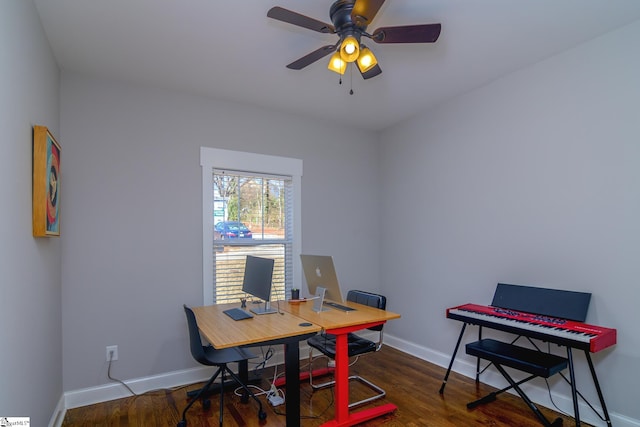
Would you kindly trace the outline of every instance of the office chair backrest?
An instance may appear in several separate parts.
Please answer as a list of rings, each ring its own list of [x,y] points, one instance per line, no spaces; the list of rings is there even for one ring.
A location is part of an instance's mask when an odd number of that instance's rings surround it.
[[[386,310],[386,298],[385,296],[369,292],[357,290],[350,290],[347,295],[347,300],[379,309]],[[377,331],[381,331],[384,324],[368,328],[370,330]]]
[[[185,305],[183,305],[187,319],[189,332],[190,344],[190,350],[192,355],[195,360],[203,364],[207,365],[209,364],[205,354],[196,320],[195,315],[191,309]]]

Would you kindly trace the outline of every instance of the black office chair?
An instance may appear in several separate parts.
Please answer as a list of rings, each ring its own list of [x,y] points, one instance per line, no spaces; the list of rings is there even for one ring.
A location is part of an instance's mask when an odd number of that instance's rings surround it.
[[[335,380],[330,381],[320,384],[313,384],[313,349],[316,349],[330,359],[335,360],[336,348],[336,339],[335,335],[325,333],[321,333],[312,337],[307,340],[309,347],[309,380],[313,389],[318,389],[327,387],[335,384]],[[378,332],[378,338],[377,342],[372,341],[361,337],[353,333],[348,333],[348,356],[353,357],[375,352],[379,351],[382,347],[383,333],[383,324],[367,329]],[[347,295],[347,300],[369,306],[385,310],[386,308],[386,297],[381,295],[359,290],[350,290]],[[351,375],[348,380],[356,380],[364,384],[376,392],[377,394],[371,397],[355,402],[349,404],[349,408],[364,404],[377,399],[384,397],[386,393],[382,388],[374,384],[361,376]]]
[[[215,349],[211,345],[203,347],[194,312],[184,304],[184,309],[186,314],[189,332],[191,354],[195,360],[204,365],[218,367],[215,373],[199,391],[189,403],[182,413],[182,419],[177,425],[177,427],[186,427],[186,413],[191,406],[201,397],[203,397],[203,406],[206,410],[210,405],[210,401],[205,397],[215,379],[221,374],[220,393],[220,406],[219,423],[220,427],[223,425],[224,390],[225,374],[229,374],[245,391],[245,396],[250,396],[259,404],[258,417],[261,420],[266,419],[267,415],[263,410],[261,401],[251,391],[238,377],[235,373],[230,370],[227,365],[230,363],[243,361],[257,357],[245,349],[237,347],[221,349]],[[249,399],[243,396],[243,402]]]

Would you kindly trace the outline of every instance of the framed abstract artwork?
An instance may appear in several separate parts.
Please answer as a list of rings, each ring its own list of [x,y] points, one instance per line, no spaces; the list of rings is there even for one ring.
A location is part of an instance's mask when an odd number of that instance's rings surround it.
[[[54,237],[60,235],[60,214],[59,210],[60,198],[60,161],[61,147],[46,127],[36,125],[33,129],[33,182],[32,186],[33,232],[34,237]]]

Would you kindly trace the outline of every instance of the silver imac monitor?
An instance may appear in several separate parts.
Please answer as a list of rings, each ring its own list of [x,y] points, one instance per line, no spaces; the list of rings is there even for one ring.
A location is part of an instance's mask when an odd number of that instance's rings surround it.
[[[305,277],[310,294],[315,295],[318,286],[327,289],[324,295],[325,299],[340,303],[344,303],[343,297],[337,277],[332,257],[331,256],[309,255],[301,254],[300,256]]]

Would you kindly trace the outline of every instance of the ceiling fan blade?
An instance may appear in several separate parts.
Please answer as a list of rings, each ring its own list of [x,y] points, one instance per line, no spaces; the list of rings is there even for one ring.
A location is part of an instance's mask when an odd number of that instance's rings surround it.
[[[377,43],[434,43],[438,38],[441,31],[441,23],[430,24],[403,26],[385,27],[376,29],[371,38]]]
[[[375,17],[377,13],[385,1],[386,0],[356,0],[351,13],[352,20],[356,25],[365,27],[371,23]]]
[[[335,33],[335,28],[331,25],[286,9],[277,6],[270,9],[267,14],[268,17],[281,21],[323,33]]]
[[[328,55],[336,50],[337,45],[326,45],[310,53],[291,63],[287,65],[287,68],[295,70],[299,70]]]
[[[362,77],[366,80],[376,76],[382,73],[382,71],[378,64],[377,63],[374,67],[367,71],[363,73],[361,73]]]

